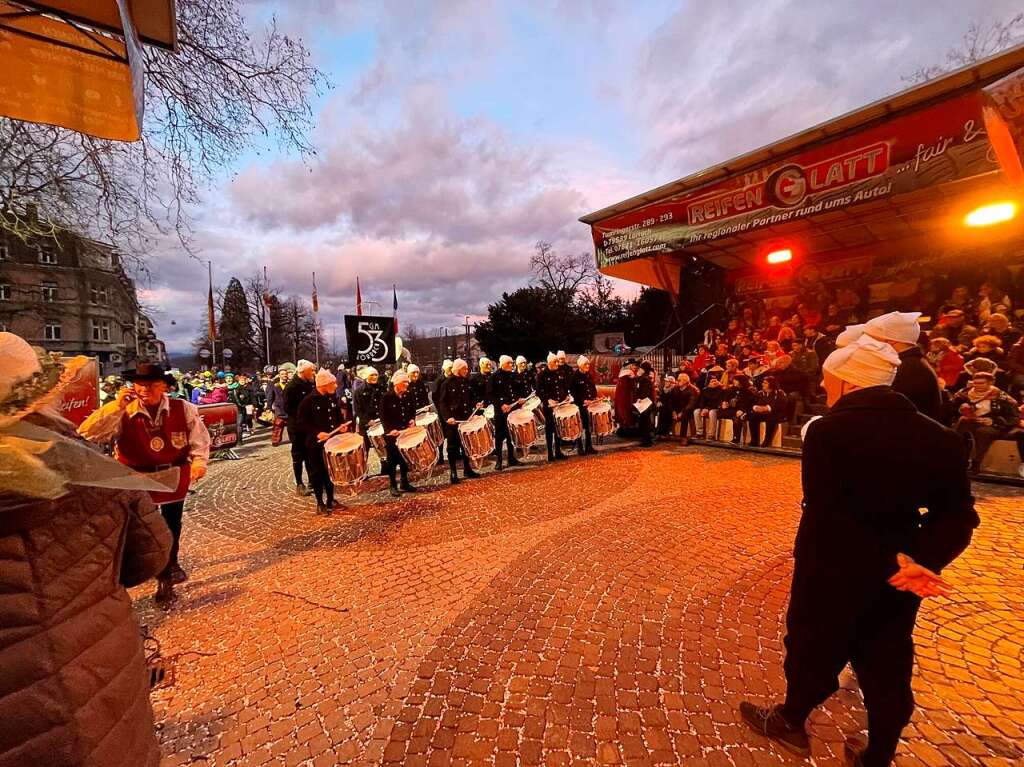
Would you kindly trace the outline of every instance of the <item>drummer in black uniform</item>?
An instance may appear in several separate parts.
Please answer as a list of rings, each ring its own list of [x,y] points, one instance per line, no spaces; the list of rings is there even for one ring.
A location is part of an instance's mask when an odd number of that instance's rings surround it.
[[[526,398],[533,394],[535,389],[535,371],[526,358],[521,355],[515,359],[516,371],[517,398]]]
[[[390,494],[395,497],[400,497],[402,492],[417,492],[408,480],[408,466],[397,447],[397,439],[402,430],[415,425],[416,408],[410,392],[410,381],[407,373],[399,371],[392,375],[391,380],[392,389],[385,394],[381,402],[380,411],[380,418],[385,431],[386,459],[382,468],[388,475],[390,484]],[[401,483],[396,482],[396,468],[400,474]]]
[[[379,373],[373,366],[364,370],[365,383],[354,396],[355,404],[355,413],[358,418],[359,426],[359,432],[366,439],[367,429],[370,422],[380,418],[380,405],[386,390],[386,385],[380,381]],[[367,438],[367,445],[369,448],[369,442]]]
[[[545,436],[549,462],[556,460],[563,460],[567,457],[562,452],[556,429],[554,414],[554,408],[565,400],[569,393],[566,377],[560,372],[557,355],[549,353],[547,360],[547,367],[539,373],[537,384],[537,393],[542,402],[542,407],[545,419]]]
[[[508,429],[508,416],[513,406],[520,398],[518,394],[519,385],[517,376],[513,369],[514,363],[513,358],[503,354],[499,359],[499,369],[489,377],[488,402],[494,407],[494,413],[496,470],[503,471],[503,445],[507,445],[508,463],[511,467],[522,464],[515,456],[514,447]]]
[[[451,483],[456,484],[460,481],[457,474],[457,461],[461,456],[463,463],[465,478],[475,478],[481,476],[472,469],[468,457],[462,449],[458,426],[458,422],[468,420],[475,411],[483,406],[483,402],[475,397],[468,376],[469,370],[467,362],[457,358],[452,365],[452,376],[447,379],[441,390],[441,399],[438,405],[439,414],[445,426]]]
[[[485,406],[491,404],[488,398],[488,392],[489,382],[492,375],[493,364],[490,359],[486,357],[482,357],[479,362],[479,371],[470,376],[470,381],[474,396],[478,402],[482,402]]]
[[[440,414],[440,405],[443,387],[445,383],[452,375],[451,371],[453,363],[451,359],[445,358],[442,363],[441,372],[432,384],[431,395],[431,401],[436,411]],[[444,442],[442,439],[442,444],[438,445],[439,455],[439,465],[445,462]]]
[[[336,397],[337,383],[335,376],[327,369],[320,369],[315,377],[315,390],[304,397],[298,407],[296,418],[298,428],[306,439],[305,452],[309,476],[316,498],[318,514],[329,515],[334,505],[334,487],[324,461],[324,444],[332,434],[348,431],[351,415],[347,408],[340,403]]]
[[[414,364],[409,364],[406,370],[409,378],[408,395],[411,399],[415,410],[428,407],[430,404],[429,392],[425,382],[423,381],[419,367]]]
[[[586,356],[580,355],[576,360],[577,368],[573,375],[570,386],[570,392],[579,408],[584,434],[578,442],[577,450],[579,454],[592,454],[597,452],[592,444],[591,422],[588,405],[598,400],[596,385],[590,373],[590,361]]]

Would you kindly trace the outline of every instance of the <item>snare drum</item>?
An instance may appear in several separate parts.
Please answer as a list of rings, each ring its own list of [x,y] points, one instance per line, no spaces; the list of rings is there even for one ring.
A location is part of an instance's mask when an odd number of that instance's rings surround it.
[[[357,485],[365,479],[367,472],[367,451],[362,436],[354,433],[346,433],[336,435],[328,439],[323,446],[325,463],[332,482],[336,485]]]
[[[415,419],[416,425],[425,428],[429,437],[436,447],[441,445],[444,440],[444,435],[438,415],[433,412],[425,412],[417,415]]]
[[[524,409],[516,409],[509,413],[507,424],[510,438],[515,448],[522,450],[526,450],[538,441],[540,437],[535,419],[532,412]]]
[[[612,408],[610,403],[606,401],[593,402],[587,409],[590,419],[592,436],[603,437],[608,436],[613,433],[615,427],[612,416]]]
[[[532,413],[533,417],[537,424],[538,432],[543,433],[545,422],[541,399],[536,395],[532,395],[527,398],[522,406],[522,409]]]
[[[483,415],[477,415],[458,425],[461,444],[466,455],[472,463],[478,465],[482,463],[484,459],[494,451],[495,443],[493,426]]]
[[[380,420],[373,420],[368,422],[367,431],[367,436],[371,444],[382,461],[386,460],[386,444],[384,436],[384,429]]]
[[[423,473],[429,471],[437,461],[437,446],[432,441],[426,428],[419,426],[413,426],[401,431],[397,438],[397,449],[407,465],[409,470],[415,473]]]
[[[574,442],[582,436],[582,423],[578,406],[571,403],[557,405],[553,410],[556,431],[559,439],[569,442]]]

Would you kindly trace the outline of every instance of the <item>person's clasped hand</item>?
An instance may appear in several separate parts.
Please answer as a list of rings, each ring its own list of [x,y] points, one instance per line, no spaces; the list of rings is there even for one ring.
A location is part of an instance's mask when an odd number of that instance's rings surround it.
[[[953,587],[932,571],[918,564],[912,558],[900,552],[897,556],[899,570],[887,582],[898,590],[911,592],[922,598],[937,596],[947,596],[952,593]]]

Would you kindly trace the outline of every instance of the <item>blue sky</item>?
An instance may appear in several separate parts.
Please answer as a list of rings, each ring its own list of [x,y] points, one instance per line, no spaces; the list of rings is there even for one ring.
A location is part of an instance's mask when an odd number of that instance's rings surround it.
[[[589,251],[589,232],[575,220],[581,215],[780,138],[907,86],[900,78],[920,66],[939,63],[971,23],[1009,18],[1020,6],[1010,0],[865,0],[718,0],[714,3],[541,0],[403,0],[255,0],[243,6],[254,29],[274,13],[283,28],[303,38],[335,87],[315,99],[314,157],[298,159],[268,142],[245,154],[219,179],[195,213],[197,245],[214,264],[215,283],[248,276],[267,264],[274,282],[286,293],[308,295],[311,271],[317,271],[322,321],[341,334],[342,315],[352,309],[355,279],[359,275],[365,295],[390,305],[391,284],[398,284],[402,324],[430,328],[457,324],[456,316],[485,314],[487,305],[529,279],[528,261],[536,240],[548,240],[563,252]],[[202,316],[205,270],[169,243],[144,294],[161,334],[173,351],[186,350]]]

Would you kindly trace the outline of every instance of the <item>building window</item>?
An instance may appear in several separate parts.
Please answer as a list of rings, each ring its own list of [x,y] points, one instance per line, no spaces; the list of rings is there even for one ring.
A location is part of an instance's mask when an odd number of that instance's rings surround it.
[[[39,263],[53,265],[57,264],[57,259],[55,251],[52,246],[38,246],[37,250]]]
[[[44,340],[51,341],[60,341],[62,338],[62,328],[60,322],[49,322],[49,321],[44,324]]]
[[[7,301],[11,300],[11,286],[8,284],[0,284],[0,300]]]
[[[45,302],[56,302],[57,298],[57,287],[56,283],[49,282],[45,282],[41,284],[42,300]]]
[[[91,320],[92,340],[95,341],[110,342],[110,322],[106,320]]]
[[[105,286],[91,285],[91,303],[98,305],[107,305],[108,301],[108,288]]]

